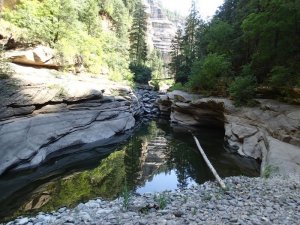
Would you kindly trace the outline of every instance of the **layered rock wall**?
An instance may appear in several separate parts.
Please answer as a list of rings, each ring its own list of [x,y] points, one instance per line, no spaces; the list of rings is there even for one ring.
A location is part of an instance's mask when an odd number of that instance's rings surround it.
[[[43,162],[53,154],[57,155],[62,154],[68,149],[76,150],[100,141],[122,134],[131,129],[135,126],[135,118],[143,113],[143,109],[138,98],[135,94],[129,87],[116,84],[102,77],[102,79],[89,77],[87,75],[79,76],[61,73],[54,70],[40,69],[36,69],[22,66],[12,65],[15,71],[14,75],[8,80],[0,80],[0,94],[1,98],[0,105],[0,175],[4,172],[11,169],[22,169],[34,167]]]
[[[262,160],[262,165],[261,169],[262,173],[266,168],[273,168],[277,172],[285,175],[291,173],[300,173],[300,107],[281,103],[271,100],[259,100],[259,106],[251,108],[243,107],[239,108],[235,107],[231,101],[227,99],[217,98],[205,98],[196,95],[192,95],[179,91],[175,91],[159,97],[157,102],[162,113],[170,116],[172,122],[188,126],[207,126],[224,127],[225,131],[225,146],[228,151],[236,152],[244,156]]]
[[[174,38],[178,27],[178,24],[172,21],[170,21],[164,12],[158,1],[154,0],[146,0],[145,3],[149,17],[148,22],[148,32],[149,42],[151,47],[160,51],[164,61],[167,65],[170,61],[170,55],[172,39]]]

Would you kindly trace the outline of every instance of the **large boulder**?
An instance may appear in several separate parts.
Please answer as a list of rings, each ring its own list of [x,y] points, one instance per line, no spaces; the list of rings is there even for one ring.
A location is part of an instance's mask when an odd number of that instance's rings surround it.
[[[137,98],[133,92],[129,87],[119,85],[107,80],[88,77],[87,75],[83,76],[75,76],[71,74],[63,74],[45,69],[37,69],[19,66],[13,66],[16,72],[9,81],[0,80],[1,93],[0,110],[0,175],[6,171],[14,169],[17,170],[30,168],[38,166],[54,154],[58,156],[65,153],[69,148],[73,151],[80,150],[85,146],[89,146],[125,133],[133,128],[135,124],[135,116],[141,115],[141,107]]]
[[[5,53],[5,57],[13,63],[29,66],[40,67],[55,69],[59,69],[59,66],[55,60],[54,53],[53,49],[50,48],[45,46],[38,46],[33,48],[24,50],[18,50],[8,51]]]
[[[224,110],[220,104],[212,102],[206,102],[206,104],[200,104],[196,103],[196,104],[191,103],[175,102],[172,106],[171,120],[172,122],[186,125],[199,126],[209,126],[224,127]]]
[[[296,146],[286,143],[283,142],[271,137],[268,137],[268,140],[269,150],[266,156],[266,162],[263,167],[262,170],[262,174],[264,174],[267,170],[270,175],[278,173],[283,175],[300,174],[300,148]]]

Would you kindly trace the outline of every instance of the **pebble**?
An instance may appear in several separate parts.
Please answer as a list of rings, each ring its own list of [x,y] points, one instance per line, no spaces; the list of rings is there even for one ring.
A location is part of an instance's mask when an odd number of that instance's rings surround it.
[[[100,199],[92,200],[80,204],[73,209],[61,208],[55,212],[49,213],[40,212],[34,217],[21,217],[7,223],[7,225],[39,225],[66,224],[70,225],[77,224],[97,224],[110,225],[114,224],[133,225],[185,225],[208,224],[268,224],[281,225],[299,224],[300,216],[300,196],[297,190],[291,191],[290,187],[300,187],[300,178],[298,174],[287,179],[282,179],[282,177],[276,177],[268,179],[261,178],[231,177],[224,179],[225,184],[230,188],[226,193],[221,191],[216,182],[207,182],[201,185],[197,185],[180,191],[168,192],[168,202],[166,206],[163,210],[151,208],[148,212],[140,212],[140,209],[149,205],[157,204],[155,194],[148,193],[144,195],[139,195],[133,196],[129,205],[128,210],[124,210],[122,206],[122,198],[111,201],[105,201]],[[142,207],[133,207],[137,204]]]

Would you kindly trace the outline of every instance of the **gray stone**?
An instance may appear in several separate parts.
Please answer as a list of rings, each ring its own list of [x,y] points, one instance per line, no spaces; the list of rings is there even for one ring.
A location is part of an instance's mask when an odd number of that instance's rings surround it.
[[[23,225],[28,223],[29,222],[28,218],[24,217],[26,218],[24,218],[17,220],[17,222],[19,225]]]

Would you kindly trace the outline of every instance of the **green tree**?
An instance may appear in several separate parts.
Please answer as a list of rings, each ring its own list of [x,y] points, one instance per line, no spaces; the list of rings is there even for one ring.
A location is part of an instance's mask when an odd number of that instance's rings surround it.
[[[171,54],[170,52],[171,57],[171,61],[169,65],[170,72],[174,75],[176,83],[177,82],[181,82],[182,80],[180,74],[182,70],[183,61],[183,57],[181,49],[182,45],[182,30],[179,28],[177,31],[175,36],[172,41],[171,46]]]
[[[12,22],[18,26],[22,28],[26,28],[30,31],[31,35],[35,40],[39,39],[43,42],[45,42],[51,46],[52,46],[60,39],[69,35],[70,28],[74,28],[75,31],[77,26],[76,24],[78,15],[76,4],[73,0],[48,0],[44,1],[30,0],[24,0],[16,6],[16,10],[4,13],[4,18]]]
[[[186,20],[183,38],[182,45],[182,51],[184,56],[185,62],[184,60],[185,68],[185,73],[186,79],[183,81],[185,82],[187,81],[191,71],[191,68],[196,58],[196,35],[197,29],[200,23],[199,14],[198,10],[197,12],[195,1],[193,0],[191,8],[188,16]]]
[[[141,65],[145,63],[147,58],[147,45],[146,41],[147,21],[147,14],[146,14],[144,5],[140,2],[137,6],[133,16],[133,23],[131,28],[130,37],[130,56],[132,64]]]
[[[205,38],[207,41],[207,51],[210,53],[215,53],[222,54],[231,55],[232,53],[231,47],[233,38],[233,33],[234,31],[231,25],[226,22],[224,22],[220,20],[214,20],[210,25],[207,30],[205,34]]]
[[[99,34],[100,30],[100,19],[99,14],[100,8],[98,2],[95,0],[83,0],[82,5],[81,3],[81,8],[79,12],[79,20],[85,24],[88,34],[92,36],[96,36]]]
[[[253,99],[254,99],[256,91],[257,86],[254,74],[252,68],[250,64],[248,64],[243,66],[240,76],[236,77],[234,81],[230,84],[229,89],[230,94],[233,99],[234,100],[236,105],[253,105],[254,103]]]
[[[143,64],[139,64],[131,63],[129,66],[130,71],[134,74],[134,81],[138,83],[144,84],[148,84],[148,83],[151,79],[151,73],[152,73],[151,69],[147,66]]]
[[[230,61],[223,55],[214,54],[210,54],[203,60],[195,62],[192,71],[192,75],[190,81],[192,88],[204,91],[211,93],[215,91],[223,91],[225,85],[226,89],[227,82],[226,81],[232,74]]]
[[[299,27],[300,19],[299,15],[300,11],[300,2],[291,0],[287,1],[281,0],[261,0],[258,5],[259,10],[248,15],[245,19],[242,24],[244,35],[244,40],[248,43],[251,55],[252,55],[252,64],[255,71],[256,77],[259,83],[264,82],[268,80],[267,74],[276,66],[280,65],[291,69],[295,74],[299,68],[299,63],[294,63],[299,60],[300,48],[300,29]]]
[[[148,62],[150,69],[151,67],[151,83],[155,88],[157,90],[159,89],[160,79],[164,77],[165,73],[164,62],[162,57],[162,53],[159,50],[155,49],[151,52]]]
[[[196,8],[195,1],[192,1],[192,5],[188,16],[186,20],[185,25],[184,31],[178,30],[172,42],[171,50],[171,56],[170,71],[174,74],[176,82],[185,83],[187,82],[189,77],[191,73],[191,69],[193,64],[196,59],[198,47],[197,49],[197,31],[199,26],[201,22],[199,18],[199,14]]]

